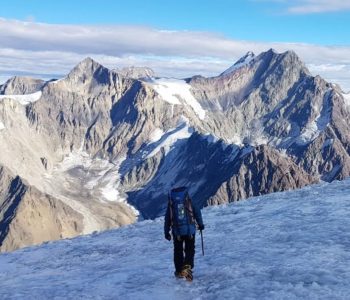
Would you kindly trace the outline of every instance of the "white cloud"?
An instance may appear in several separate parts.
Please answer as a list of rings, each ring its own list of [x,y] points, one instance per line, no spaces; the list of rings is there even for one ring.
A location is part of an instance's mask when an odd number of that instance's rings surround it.
[[[294,50],[310,68],[312,72],[316,72],[326,78],[335,82],[339,81],[345,89],[350,89],[350,47],[324,46],[295,43],[269,43],[233,40],[217,34],[203,32],[181,31],[167,31],[147,27],[125,26],[100,26],[58,25],[2,19],[0,17],[0,80],[7,76],[16,75],[32,75],[43,78],[56,78],[65,75],[80,61],[89,56],[110,68],[120,68],[126,66],[144,66],[151,67],[159,75],[163,76],[186,77],[198,74],[209,76],[221,73],[248,51],[253,51],[257,54],[270,48],[274,48],[278,51]]]
[[[288,8],[288,12],[296,14],[305,14],[320,13],[340,11],[346,10],[350,10],[350,5],[349,1],[343,0],[331,0],[333,1],[325,0],[305,0],[301,1],[289,1],[292,2],[296,2],[296,3],[289,6]]]
[[[249,0],[255,2],[272,2],[282,4],[285,8],[285,12],[292,14],[309,14],[322,13],[342,11],[346,10],[350,10],[350,4],[348,0]]]
[[[344,91],[349,92],[350,90],[350,64],[338,64],[334,65],[330,64],[308,64],[307,66],[313,75],[320,75],[329,81],[333,83],[339,84],[343,89]]]
[[[168,31],[138,26],[92,26],[70,25],[57,25],[1,19],[0,17],[0,28],[1,46],[4,48],[23,49],[37,51],[66,51],[78,53],[103,53],[107,55],[121,56],[129,54],[158,55],[177,55],[180,53],[187,56],[195,56],[202,55],[204,50],[207,56],[213,55],[217,56],[226,57],[230,54],[232,47],[236,45],[235,41],[227,39],[221,36],[203,32],[179,31]],[[196,45],[196,47],[191,47],[191,45]]]

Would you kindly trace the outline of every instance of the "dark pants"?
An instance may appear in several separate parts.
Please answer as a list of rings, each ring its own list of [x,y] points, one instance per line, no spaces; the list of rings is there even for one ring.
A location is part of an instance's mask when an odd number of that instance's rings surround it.
[[[181,271],[183,266],[186,265],[190,265],[193,269],[194,265],[195,243],[195,235],[191,235],[193,236],[180,236],[180,240],[176,237],[174,237],[174,263],[176,271],[179,272]]]

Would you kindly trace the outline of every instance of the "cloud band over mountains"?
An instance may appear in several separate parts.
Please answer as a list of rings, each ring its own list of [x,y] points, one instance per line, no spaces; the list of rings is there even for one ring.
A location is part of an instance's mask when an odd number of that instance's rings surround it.
[[[230,39],[221,35],[205,32],[159,30],[154,28],[138,26],[107,26],[59,25],[11,20],[0,18],[0,79],[8,76],[24,74],[31,74],[46,78],[66,73],[77,63],[87,56],[91,56],[109,68],[117,68],[132,65],[152,67],[160,76],[173,76],[184,77],[199,74],[208,76],[220,73],[248,51],[259,53],[273,47],[278,51],[294,50],[305,62],[314,74],[319,74],[332,81],[338,82],[346,89],[350,89],[350,46],[324,46],[295,43],[278,43],[243,41]]]

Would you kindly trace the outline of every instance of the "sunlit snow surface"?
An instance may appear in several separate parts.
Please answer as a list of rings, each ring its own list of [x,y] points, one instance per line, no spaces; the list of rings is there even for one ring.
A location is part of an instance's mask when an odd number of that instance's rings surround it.
[[[164,153],[168,153],[172,147],[177,141],[182,139],[186,139],[190,137],[193,131],[191,128],[189,128],[186,121],[182,121],[184,122],[179,122],[178,126],[175,128],[170,129],[165,133],[157,140],[154,142],[157,144],[155,148],[147,155],[148,158],[153,156],[159,152],[162,148],[166,152]]]
[[[163,238],[163,219],[142,222],[123,228],[89,236],[49,243],[39,247],[26,248],[12,253],[0,255],[0,299],[7,299],[274,299],[349,299],[350,289],[350,179],[344,181],[310,187],[297,191],[271,194],[235,204],[207,208],[202,211],[206,227],[204,231],[205,257],[201,255],[199,235],[196,241],[197,250],[194,273],[194,281],[190,283],[173,277],[172,244]]]
[[[226,75],[232,73],[241,68],[247,65],[253,60],[255,56],[253,52],[248,52],[248,53],[233,65],[222,73],[221,75]]]
[[[206,114],[204,110],[199,103],[192,94],[190,90],[192,87],[183,80],[168,78],[162,78],[156,79],[148,82],[161,97],[165,101],[172,104],[182,105],[180,100],[184,100],[187,105],[191,106],[194,111],[200,119],[204,119]]]
[[[12,99],[18,102],[22,105],[27,105],[30,103],[38,101],[41,98],[42,92],[40,91],[30,94],[20,95],[0,95],[0,100],[7,99]]]

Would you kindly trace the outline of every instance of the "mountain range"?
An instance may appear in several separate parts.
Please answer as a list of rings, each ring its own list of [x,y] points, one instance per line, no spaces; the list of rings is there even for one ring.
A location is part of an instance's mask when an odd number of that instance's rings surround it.
[[[271,49],[256,56],[250,51],[228,69],[215,77],[196,76],[184,79],[158,78],[151,69],[137,68],[109,70],[89,57],[79,63],[65,78],[47,81],[23,77],[13,77],[0,87],[0,251],[8,251],[49,240],[70,237],[116,227],[134,222],[138,219],[153,219],[164,214],[169,189],[174,186],[187,185],[194,202],[202,206],[232,202],[258,195],[298,188],[322,181],[340,180],[350,175],[350,98],[338,85],[326,81],[319,76],[313,76],[293,51],[278,53]]]

